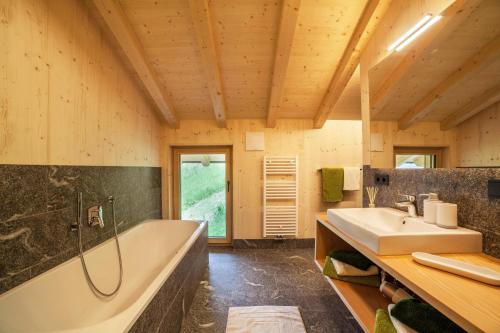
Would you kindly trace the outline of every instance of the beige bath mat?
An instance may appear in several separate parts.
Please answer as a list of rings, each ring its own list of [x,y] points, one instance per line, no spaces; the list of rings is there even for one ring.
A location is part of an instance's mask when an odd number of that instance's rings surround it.
[[[230,307],[229,309],[226,333],[306,333],[305,329],[298,307],[288,306],[255,306],[251,307]]]

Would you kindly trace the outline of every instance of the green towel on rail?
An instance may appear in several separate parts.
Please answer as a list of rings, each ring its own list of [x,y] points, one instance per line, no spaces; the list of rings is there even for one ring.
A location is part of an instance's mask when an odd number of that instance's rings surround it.
[[[322,168],[322,200],[325,202],[339,202],[343,200],[344,170],[343,168]]]
[[[390,318],[388,311],[383,309],[377,309],[376,311],[375,324],[375,333],[397,333],[397,332]]]
[[[398,302],[391,310],[391,315],[402,323],[419,332],[432,333],[461,333],[465,331],[430,305],[415,299],[406,299]]]
[[[325,262],[323,270],[323,274],[329,276],[330,278],[344,281],[359,284],[375,287],[379,287],[380,283],[380,279],[379,275],[367,276],[360,276],[362,277],[354,276],[339,276],[336,271],[334,266],[329,256],[327,256]]]

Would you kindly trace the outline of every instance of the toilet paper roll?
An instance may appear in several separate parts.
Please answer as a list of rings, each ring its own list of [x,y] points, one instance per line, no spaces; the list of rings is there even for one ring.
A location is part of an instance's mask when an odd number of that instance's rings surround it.
[[[457,205],[450,203],[437,203],[436,206],[436,224],[441,227],[446,228],[457,228]]]
[[[430,200],[426,199],[428,200],[424,200],[424,222],[432,224],[436,224],[436,214],[437,204],[443,202],[440,200]]]

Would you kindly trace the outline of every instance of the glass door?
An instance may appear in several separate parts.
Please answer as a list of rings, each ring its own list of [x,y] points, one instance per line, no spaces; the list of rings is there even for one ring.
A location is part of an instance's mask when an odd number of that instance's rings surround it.
[[[231,243],[231,151],[229,147],[196,147],[188,148],[173,148],[173,158],[174,212],[175,218],[185,220],[208,220],[208,227],[209,243]]]

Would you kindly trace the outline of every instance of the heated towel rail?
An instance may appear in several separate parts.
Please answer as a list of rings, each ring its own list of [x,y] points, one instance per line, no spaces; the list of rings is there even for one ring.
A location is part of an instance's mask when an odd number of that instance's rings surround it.
[[[298,160],[297,156],[265,156],[263,163],[263,196],[264,200],[263,221],[263,236],[276,238],[283,237],[297,237],[298,227]]]

